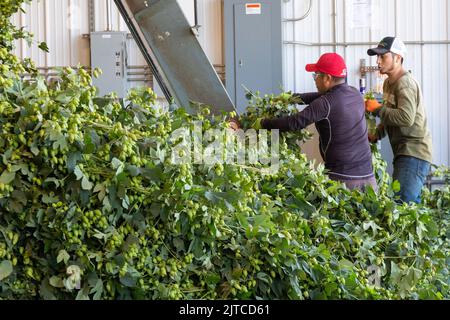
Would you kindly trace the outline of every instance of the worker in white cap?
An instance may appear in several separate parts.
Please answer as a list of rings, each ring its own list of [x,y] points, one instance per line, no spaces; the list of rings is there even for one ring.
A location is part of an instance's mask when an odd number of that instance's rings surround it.
[[[369,135],[369,140],[374,143],[380,140],[387,134],[390,140],[394,156],[394,166],[393,179],[400,182],[400,190],[397,194],[402,202],[420,202],[421,191],[429,173],[432,159],[432,142],[430,133],[427,127],[426,115],[420,86],[411,73],[405,70],[403,63],[406,56],[406,45],[397,37],[384,37],[376,48],[368,49],[368,56],[377,56],[377,63],[380,73],[388,76],[383,86],[383,103],[376,112],[380,116],[381,122],[378,127],[375,135]]]

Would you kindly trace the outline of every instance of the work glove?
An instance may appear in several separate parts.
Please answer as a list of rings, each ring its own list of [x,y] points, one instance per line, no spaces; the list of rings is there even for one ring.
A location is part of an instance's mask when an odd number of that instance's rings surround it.
[[[376,143],[381,140],[382,136],[380,138],[379,132],[384,132],[384,126],[383,124],[379,124],[376,131],[368,134],[368,138],[369,142],[374,143]]]
[[[382,104],[380,103],[375,99],[367,99],[369,100],[365,100],[365,108],[367,112],[370,112],[376,116],[378,116],[380,109],[381,111]]]

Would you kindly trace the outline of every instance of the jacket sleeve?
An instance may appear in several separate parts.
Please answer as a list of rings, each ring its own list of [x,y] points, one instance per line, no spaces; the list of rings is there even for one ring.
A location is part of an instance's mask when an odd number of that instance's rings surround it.
[[[324,119],[328,117],[330,109],[330,106],[326,98],[318,98],[313,101],[303,110],[293,115],[275,119],[265,119],[261,121],[262,128],[267,129],[278,129],[281,131],[298,131],[310,125],[311,124]]]
[[[417,110],[417,93],[413,88],[409,87],[405,87],[400,89],[397,93],[397,108],[384,107],[381,109],[379,114],[382,122],[385,125],[399,127],[411,127],[414,123]]]
[[[317,92],[313,92],[311,93],[294,93],[293,96],[295,96],[300,97],[305,104],[309,104],[313,102],[315,100],[321,96],[323,95]]]

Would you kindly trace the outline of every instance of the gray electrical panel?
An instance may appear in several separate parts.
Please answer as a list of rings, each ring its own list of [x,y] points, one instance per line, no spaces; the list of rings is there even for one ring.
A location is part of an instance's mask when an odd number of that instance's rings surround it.
[[[102,75],[97,79],[93,78],[93,83],[99,90],[99,95],[103,96],[113,92],[117,93],[119,98],[124,98],[127,91],[127,76],[126,72],[127,60],[127,49],[126,45],[127,37],[127,32],[94,32],[90,34],[91,48],[91,65],[92,69],[99,67],[102,71]]]
[[[224,39],[226,74],[226,88],[239,113],[244,112],[248,102],[245,97],[246,89],[253,91],[258,91],[262,94],[280,93],[282,86],[282,41],[281,0],[267,1],[223,0],[224,16]]]

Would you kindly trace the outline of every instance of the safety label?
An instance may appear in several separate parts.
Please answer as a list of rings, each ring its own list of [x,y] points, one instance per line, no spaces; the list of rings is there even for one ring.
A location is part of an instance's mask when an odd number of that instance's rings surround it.
[[[244,6],[246,6],[246,13],[247,15],[256,14],[260,15],[261,13],[261,3],[248,3]]]

